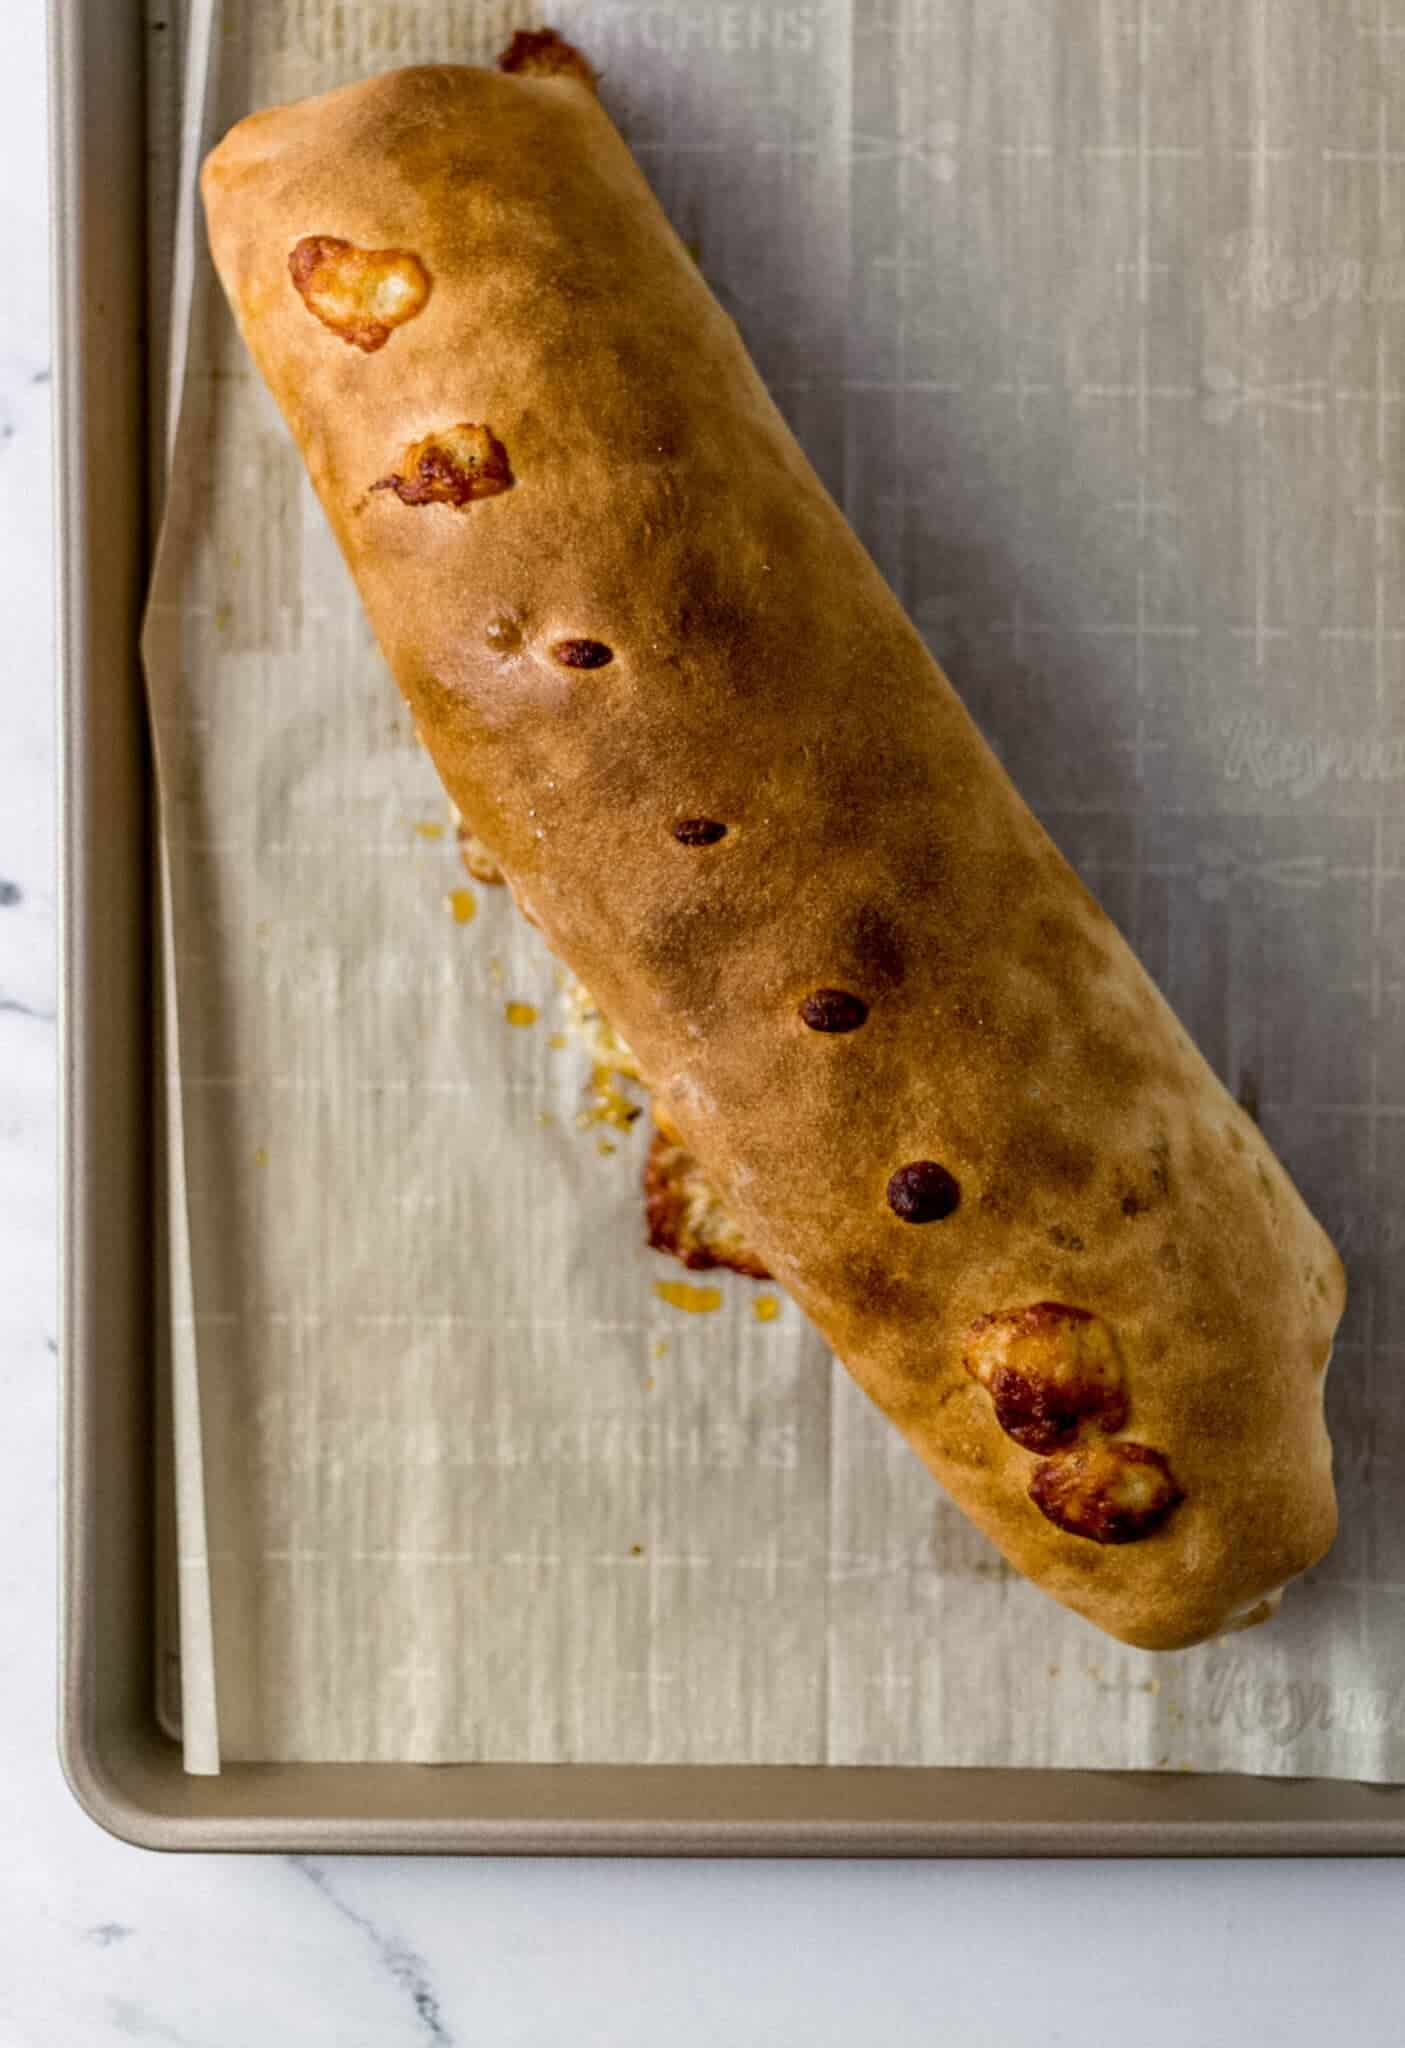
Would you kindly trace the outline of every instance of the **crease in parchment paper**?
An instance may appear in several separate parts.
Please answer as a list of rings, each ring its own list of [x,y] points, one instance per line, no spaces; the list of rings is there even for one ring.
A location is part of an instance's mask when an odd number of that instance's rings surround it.
[[[146,646],[170,880],[184,1201],[188,1340],[177,1344],[182,1578],[182,1673],[191,1768],[239,1758],[817,1762],[1233,1771],[1391,1780],[1405,1776],[1405,1540],[1391,1506],[1405,1452],[1400,1398],[1405,855],[1399,487],[1398,234],[1377,160],[1405,99],[1366,17],[1235,1],[1214,10],[890,0],[885,3],[554,7],[549,17],[601,66],[605,99],[819,469],[1044,821],[1132,940],[1233,1090],[1248,1098],[1349,1261],[1353,1295],[1330,1382],[1344,1534],[1268,1628],[1161,1659],[1111,1644],[1013,1577],[786,1305],[761,1323],[753,1284],[720,1276],[721,1308],[688,1315],[653,1291],[676,1273],[641,1247],[636,1175],[646,1130],[586,1124],[586,1062],[559,1037],[565,998],[534,933],[456,867],[448,810],[375,650],[297,458],[188,236],[189,359],[174,378],[173,492]],[[212,123],[403,61],[484,61],[539,12],[458,0],[232,3],[199,11],[220,51]]]
[[[157,755],[156,882],[161,1019],[164,1228],[163,1304],[170,1317],[166,1332],[176,1555],[176,1645],[158,1642],[158,1697],[168,1722],[177,1698],[184,1765],[191,1774],[216,1774],[220,1755],[204,1477],[204,1453],[180,1059],[177,947],[159,721],[152,721]],[[166,390],[164,513],[155,555],[142,652],[149,673],[169,660],[159,614],[181,582],[181,562],[172,560],[189,514],[187,484],[177,460],[178,446],[198,432],[189,411],[201,404],[202,386],[187,374],[191,349],[202,346],[208,297],[195,287],[204,256],[196,183],[199,162],[213,135],[216,53],[213,0],[190,0],[181,15],[184,62],[181,91]],[[179,1679],[173,1688],[169,1676],[173,1662]]]

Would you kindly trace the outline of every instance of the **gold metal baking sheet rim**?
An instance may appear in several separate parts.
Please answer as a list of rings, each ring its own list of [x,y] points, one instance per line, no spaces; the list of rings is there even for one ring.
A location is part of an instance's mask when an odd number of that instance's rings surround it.
[[[148,778],[136,638],[148,543],[146,485],[144,34],[141,0],[50,0],[60,769],[61,1365],[60,1756],[75,1797],[100,1826],[144,1847],[177,1850],[391,1853],[868,1856],[1405,1854],[1405,1790],[1327,1781],[1024,1770],[557,1766],[234,1765],[215,1778],[191,1778],[156,1720],[153,1665],[153,1230]]]

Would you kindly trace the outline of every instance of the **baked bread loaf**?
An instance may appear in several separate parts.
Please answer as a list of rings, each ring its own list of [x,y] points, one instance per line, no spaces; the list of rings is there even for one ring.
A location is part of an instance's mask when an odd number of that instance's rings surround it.
[[[1118,1638],[1157,1649],[1185,1645],[1249,1617],[1329,1546],[1336,1524],[1322,1381],[1345,1290],[1340,1263],[1253,1123],[1226,1094],[1113,927],[1029,813],[807,462],[603,109],[583,61],[550,35],[517,39],[503,73],[431,66],[393,73],[242,121],[209,157],[202,178],[215,261],[246,340],[297,438],[384,650],[452,798],[532,919],[628,1040],[673,1132],[699,1161],[749,1243],[955,1499],[1029,1579]]]

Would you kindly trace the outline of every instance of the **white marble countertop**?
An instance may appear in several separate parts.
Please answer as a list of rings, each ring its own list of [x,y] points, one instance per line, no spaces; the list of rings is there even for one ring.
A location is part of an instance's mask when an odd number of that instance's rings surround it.
[[[154,1857],[108,1839],[77,1809],[61,1779],[54,1750],[54,941],[52,673],[43,0],[9,0],[0,10],[0,185],[7,288],[0,302],[0,608],[7,646],[0,689],[0,1378],[7,1421],[0,1527],[5,1612],[0,1675],[0,2048],[85,2048],[125,2040],[216,2048],[295,2042],[302,2048],[488,2043],[642,2044],[928,2042],[1027,2044],[1134,2037],[1139,2048],[1318,2042],[1328,2031],[1360,2048],[1398,2039],[1399,1940],[1405,1877],[1399,1865],[665,1865]]]

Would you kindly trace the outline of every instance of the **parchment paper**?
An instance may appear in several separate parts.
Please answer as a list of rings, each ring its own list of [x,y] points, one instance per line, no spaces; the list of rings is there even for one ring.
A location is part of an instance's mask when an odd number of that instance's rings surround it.
[[[719,1310],[685,1314],[654,1291],[682,1274],[642,1248],[637,1179],[646,1126],[578,1125],[588,1077],[549,958],[499,893],[467,885],[442,797],[377,654],[295,454],[197,263],[186,376],[177,379],[174,494],[147,639],[174,922],[177,1265],[190,1308],[174,1352],[183,1679],[190,1767],[230,1758],[635,1760],[1061,1765],[1405,1777],[1405,1281],[1405,693],[1405,334],[1405,8],[1238,0],[1185,9],[1157,0],[901,0],[709,5],[555,5],[550,16],[604,68],[604,96],[816,462],[1033,803],[1285,1158],[1347,1257],[1353,1292],[1330,1383],[1344,1510],[1339,1544],[1267,1629],[1168,1658],[1120,1649],[1014,1578],[854,1390],[792,1306],[760,1322],[757,1285],[723,1276]],[[209,130],[258,105],[418,58],[486,61],[536,10],[464,0],[233,0],[221,10]]]

